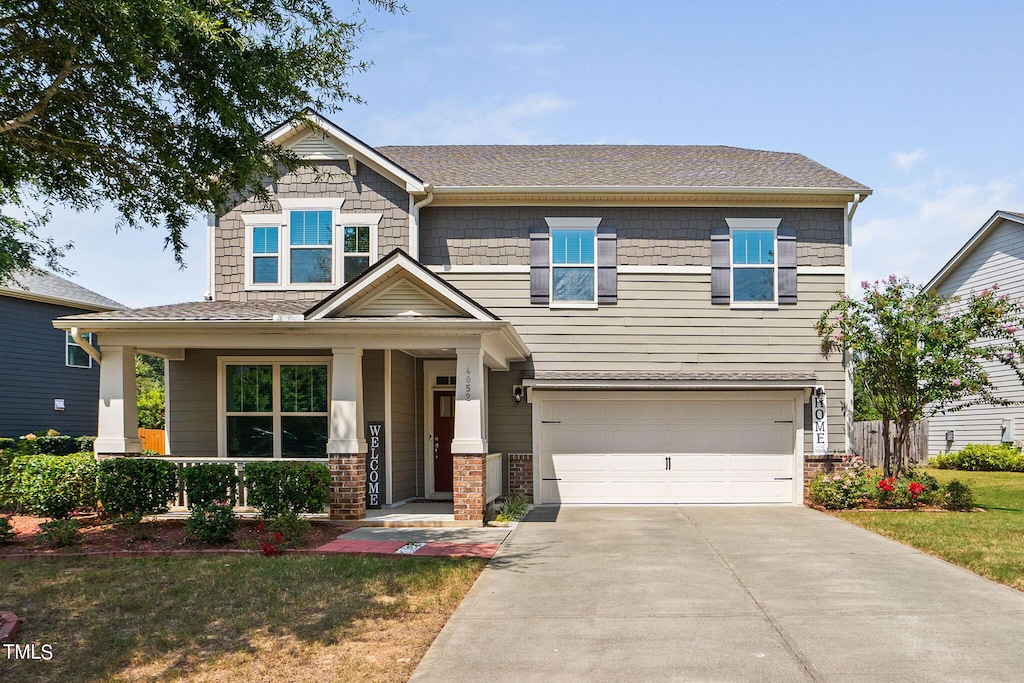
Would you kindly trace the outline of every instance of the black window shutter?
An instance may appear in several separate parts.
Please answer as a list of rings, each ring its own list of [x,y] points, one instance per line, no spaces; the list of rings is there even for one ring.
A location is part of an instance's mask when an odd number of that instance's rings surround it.
[[[550,295],[549,244],[550,237],[548,227],[544,226],[535,226],[530,228],[530,282],[531,304],[548,304]]]
[[[599,226],[597,230],[597,296],[599,304],[617,304],[617,241],[616,228]]]
[[[727,226],[711,227],[711,303],[729,305],[731,288],[730,277],[730,231]]]
[[[778,304],[783,305],[787,304],[792,305],[797,303],[797,277],[796,254],[796,231],[794,227],[784,227],[780,226],[777,230],[777,246],[778,256],[777,260],[778,274]]]

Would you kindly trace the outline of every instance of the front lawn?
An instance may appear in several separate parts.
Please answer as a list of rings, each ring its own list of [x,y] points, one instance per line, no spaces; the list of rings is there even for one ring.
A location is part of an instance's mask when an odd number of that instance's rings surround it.
[[[984,512],[862,511],[846,511],[833,513],[842,519],[939,557],[986,577],[1024,591],[1024,473],[1004,472],[967,472],[927,469],[942,485],[955,478],[970,483],[975,496],[975,503]]]
[[[392,558],[288,555],[271,558],[255,555],[104,560],[0,561],[0,610],[12,610],[25,620],[17,643],[52,646],[52,660],[17,660],[0,654],[0,680],[7,681],[272,681],[405,681],[484,566],[480,561],[431,558]]]

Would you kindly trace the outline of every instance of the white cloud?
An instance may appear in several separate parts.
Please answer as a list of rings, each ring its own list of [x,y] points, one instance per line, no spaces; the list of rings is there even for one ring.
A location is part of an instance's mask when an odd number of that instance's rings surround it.
[[[919,162],[927,158],[928,154],[923,148],[919,148],[911,152],[907,152],[897,151],[892,154],[892,160],[894,165],[901,170],[907,170]]]
[[[980,183],[965,182],[946,173],[936,173],[929,179],[913,185],[879,189],[860,209],[854,221],[854,241],[853,254],[854,286],[864,280],[871,282],[891,274],[909,277],[914,283],[925,284],[986,220],[998,209],[1014,210],[1024,207],[1024,175],[1005,176]]]
[[[535,143],[543,136],[541,129],[551,115],[567,110],[572,106],[568,100],[551,94],[529,94],[511,102],[469,103],[449,99],[436,101],[408,117],[383,121],[379,138],[389,144],[524,144]]]
[[[547,56],[558,52],[563,49],[563,44],[557,41],[548,39],[550,40],[539,41],[531,43],[511,43],[500,46],[501,51],[507,53],[528,56]]]

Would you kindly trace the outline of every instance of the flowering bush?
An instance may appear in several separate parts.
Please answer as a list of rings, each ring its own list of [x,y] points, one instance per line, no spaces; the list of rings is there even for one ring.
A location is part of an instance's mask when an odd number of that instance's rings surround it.
[[[815,504],[830,509],[848,509],[862,506],[865,499],[869,497],[870,477],[869,471],[864,465],[858,465],[844,472],[833,474],[818,474],[809,485],[809,498]]]
[[[195,536],[200,540],[207,543],[223,543],[231,538],[238,526],[239,522],[230,502],[218,501],[205,505],[199,505],[194,507],[184,526],[187,532]]]

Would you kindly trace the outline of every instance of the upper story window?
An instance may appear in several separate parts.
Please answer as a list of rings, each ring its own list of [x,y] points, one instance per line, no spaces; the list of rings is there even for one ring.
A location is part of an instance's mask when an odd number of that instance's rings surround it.
[[[372,230],[370,226],[360,225],[362,226],[344,226],[343,256],[344,282],[349,282],[370,267],[371,259],[370,235]]]
[[[597,298],[596,286],[597,276],[596,251],[597,229],[578,229],[552,228],[550,233],[551,251],[551,303],[595,303]]]
[[[277,214],[241,214],[246,227],[245,281],[247,290],[327,290],[336,288],[357,277],[377,260],[379,225],[384,213],[348,213],[341,210],[343,199],[281,198],[282,212]]]
[[[74,341],[70,332],[66,332],[66,342],[65,346],[66,354],[66,367],[92,368],[92,357]],[[90,344],[95,345],[95,333],[85,333],[81,336]]]
[[[733,303],[776,303],[777,274],[776,267],[776,235],[774,229],[733,229],[731,234],[732,296]]]
[[[258,226],[252,228],[252,261],[251,270],[253,283],[264,284],[280,284],[279,228],[275,226]]]
[[[333,283],[333,253],[332,246],[333,238],[332,211],[296,211],[290,211],[290,282],[295,283]]]

